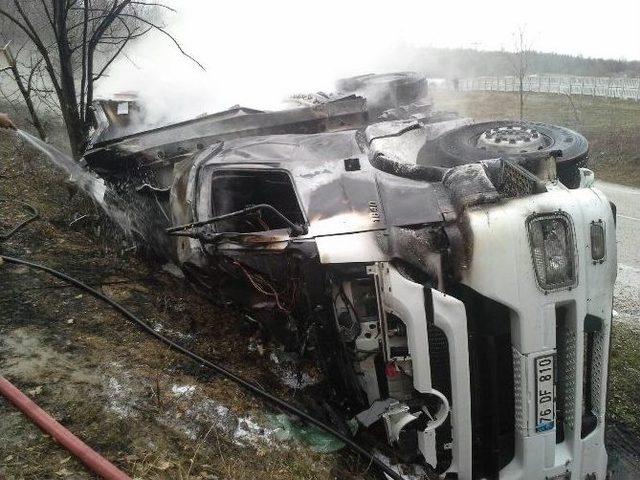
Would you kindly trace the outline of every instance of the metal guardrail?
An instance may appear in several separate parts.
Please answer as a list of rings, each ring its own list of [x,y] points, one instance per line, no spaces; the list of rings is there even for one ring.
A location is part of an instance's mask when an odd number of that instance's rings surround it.
[[[530,75],[523,78],[523,91],[531,92],[595,96],[640,101],[640,78],[592,77],[552,75]],[[491,91],[514,92],[519,91],[519,79],[514,76],[498,76],[494,77],[482,77],[458,79],[458,90],[465,91]]]

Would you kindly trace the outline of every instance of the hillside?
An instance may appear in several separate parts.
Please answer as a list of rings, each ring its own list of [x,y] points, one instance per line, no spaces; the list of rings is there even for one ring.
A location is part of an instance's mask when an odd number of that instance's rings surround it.
[[[454,78],[493,75],[506,75],[513,74],[514,54],[506,51],[483,51],[472,49],[457,48],[453,49],[428,47],[424,48],[413,47],[402,51],[393,61],[393,68],[410,69],[426,72],[431,78]],[[552,53],[532,51],[528,55],[529,73],[561,74],[583,76],[617,76],[640,77],[640,61],[629,61],[612,59],[590,58]]]

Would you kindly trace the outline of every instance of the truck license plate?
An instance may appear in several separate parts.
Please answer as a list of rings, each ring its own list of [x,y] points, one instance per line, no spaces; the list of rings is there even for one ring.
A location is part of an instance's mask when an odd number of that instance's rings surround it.
[[[555,425],[555,412],[554,369],[555,355],[549,354],[535,358],[536,400],[536,419],[535,428],[536,432],[545,432],[553,429]]]

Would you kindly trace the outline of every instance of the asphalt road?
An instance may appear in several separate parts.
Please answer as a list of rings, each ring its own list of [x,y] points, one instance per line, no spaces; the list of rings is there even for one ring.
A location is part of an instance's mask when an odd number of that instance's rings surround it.
[[[640,269],[640,189],[633,188],[602,181],[597,181],[595,186],[603,192],[617,207],[617,228],[618,250],[618,264],[625,266]]]
[[[617,207],[617,232],[618,271],[614,294],[614,304],[615,316],[618,321],[626,322],[636,326],[640,326],[640,189],[628,187],[602,181],[597,181],[596,185]]]
[[[638,326],[640,318],[640,189],[633,188],[602,181],[597,181],[595,186],[603,192],[617,207],[617,220],[618,274],[614,291],[614,321]],[[611,480],[635,480],[640,478],[640,442],[637,436],[628,428],[624,425],[609,421],[607,429],[607,443],[610,461]]]

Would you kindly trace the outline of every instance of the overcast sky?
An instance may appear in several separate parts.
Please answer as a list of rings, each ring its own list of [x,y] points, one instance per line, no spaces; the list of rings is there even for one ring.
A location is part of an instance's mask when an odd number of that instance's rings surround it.
[[[394,69],[402,64],[402,52],[416,46],[466,47],[492,50],[513,48],[515,30],[524,25],[531,45],[535,50],[609,58],[640,59],[640,0],[556,0],[516,1],[497,0],[377,1],[324,0],[320,1],[268,0],[257,1],[169,0],[179,13],[167,15],[166,23],[186,49],[204,64],[207,71],[203,73],[179,55],[170,42],[155,35],[140,41],[129,51],[128,57],[113,66],[110,77],[99,90],[105,94],[121,90],[137,90],[154,97],[157,111],[172,110],[177,118],[240,104],[267,108],[291,92],[330,90],[333,80],[340,76],[384,70],[392,63]]]

